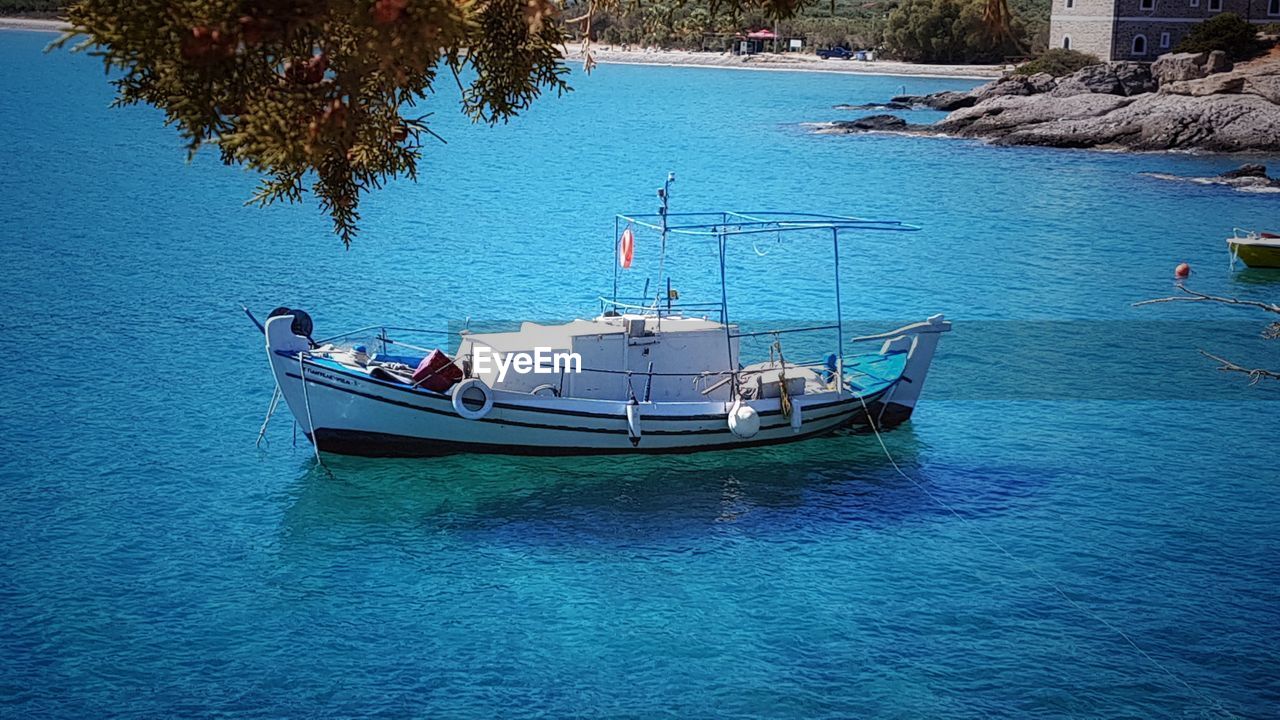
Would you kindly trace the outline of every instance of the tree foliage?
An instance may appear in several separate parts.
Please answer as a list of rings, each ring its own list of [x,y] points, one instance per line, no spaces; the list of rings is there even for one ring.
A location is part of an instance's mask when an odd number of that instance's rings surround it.
[[[889,15],[884,41],[888,49],[901,58],[915,62],[944,63],[998,62],[1008,55],[1018,53],[1018,47],[1012,38],[1022,30],[1015,20],[1012,34],[991,31],[985,0],[907,0]]]
[[[1258,35],[1258,28],[1234,13],[1223,13],[1193,27],[1175,49],[1176,52],[1207,52],[1221,49],[1234,61],[1246,60],[1263,52],[1264,46]]]
[[[161,109],[186,140],[191,153],[208,143],[216,146],[224,163],[247,166],[265,175],[254,202],[299,201],[308,186],[333,221],[335,231],[347,245],[357,232],[359,199],[397,176],[416,177],[423,142],[432,134],[425,117],[406,117],[401,113],[426,98],[442,73],[462,88],[463,110],[476,121],[493,124],[509,120],[545,93],[569,91],[563,55],[565,8],[556,0],[76,0],[65,11],[73,29],[61,42],[84,36],[78,47],[99,55],[114,74],[118,105],[147,104]],[[799,0],[738,0],[780,18],[793,14]],[[575,21],[589,22],[598,5],[592,1]]]

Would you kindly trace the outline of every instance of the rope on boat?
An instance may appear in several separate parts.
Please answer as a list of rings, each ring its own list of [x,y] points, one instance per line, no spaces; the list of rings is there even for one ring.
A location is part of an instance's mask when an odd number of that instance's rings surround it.
[[[868,422],[886,458],[897,474],[909,482],[933,502],[956,518],[968,529],[972,530],[1009,559],[1050,588],[1079,613],[1095,621],[1118,636],[1146,661],[1215,710],[1231,718],[1239,717],[1225,708],[1218,700],[1193,686],[1156,659],[1134,641],[1128,633],[1073,599],[1055,582],[1043,574],[1034,566],[1015,555],[1003,545],[970,521],[953,507],[928,490],[923,484],[903,471],[890,452],[876,423],[872,418],[864,397],[860,393],[858,397]]]
[[[307,353],[303,352],[299,352],[300,376],[304,398],[304,403],[313,449],[317,463],[324,468],[324,464],[321,459],[315,427],[313,423],[309,404],[309,400],[307,380],[305,376],[305,358]]]
[[[780,409],[784,418],[790,420],[793,412],[793,405],[789,390],[787,386],[787,379],[785,375],[785,369],[786,365],[780,340],[775,333],[775,340],[770,349],[770,362],[773,363],[774,352],[776,349],[779,366],[779,387]]]

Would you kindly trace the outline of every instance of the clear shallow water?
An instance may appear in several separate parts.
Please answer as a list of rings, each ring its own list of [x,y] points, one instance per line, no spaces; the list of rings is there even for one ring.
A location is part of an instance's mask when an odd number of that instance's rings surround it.
[[[1241,159],[1000,149],[943,139],[814,136],[804,124],[847,116],[829,107],[966,84],[952,81],[613,66],[578,81],[579,91],[498,129],[471,128],[444,97],[432,108],[448,146],[428,148],[423,184],[401,183],[367,202],[363,236],[344,252],[314,207],[243,209],[254,178],[203,157],[186,166],[177,139],[146,109],[106,110],[110,91],[92,59],[38,53],[48,35],[0,32],[0,300],[8,349],[0,368],[0,715],[17,717],[238,715],[853,716],[1213,716],[1213,709],[983,541],[986,533],[1134,639],[1165,667],[1240,716],[1271,717],[1280,701],[1280,474],[1275,470],[1278,390],[1212,371],[1194,352],[1199,346],[1278,366],[1277,347],[1253,338],[1262,318],[1203,307],[1130,308],[1132,301],[1169,293],[1172,265],[1188,259],[1200,289],[1275,300],[1280,280],[1262,273],[1229,273],[1221,238],[1233,226],[1276,225],[1277,198],[1145,179],[1143,170],[1208,175]],[[579,460],[458,457],[426,462],[329,458],[331,475],[315,469],[307,447],[291,448],[287,414],[275,422],[265,451],[252,446],[271,389],[259,338],[235,305],[310,307],[322,333],[379,321],[430,325],[475,318],[581,316],[609,286],[613,211],[653,208],[653,189],[674,168],[678,206],[838,210],[917,221],[926,231],[847,247],[845,301],[849,318],[899,322],[942,310],[957,319],[915,420],[885,438],[903,468],[971,521],[961,523],[892,471],[871,438],[837,438],[718,457]],[[731,259],[743,307],[758,297],[773,303],[756,321],[814,319],[828,268],[793,247],[766,244]],[[671,263],[685,298],[709,290],[708,252],[693,246]],[[641,238],[640,263],[652,262],[652,243]]]

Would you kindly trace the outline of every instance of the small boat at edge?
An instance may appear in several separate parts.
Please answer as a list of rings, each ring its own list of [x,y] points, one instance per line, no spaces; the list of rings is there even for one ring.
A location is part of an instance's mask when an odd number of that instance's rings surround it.
[[[1238,257],[1248,268],[1261,268],[1280,269],[1280,234],[1254,231],[1245,231],[1237,228],[1232,236],[1226,240],[1232,254],[1233,260]]]

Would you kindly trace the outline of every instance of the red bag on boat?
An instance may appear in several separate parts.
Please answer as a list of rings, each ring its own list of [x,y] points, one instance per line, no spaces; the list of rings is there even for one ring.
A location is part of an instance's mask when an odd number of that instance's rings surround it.
[[[437,349],[422,359],[412,376],[412,383],[416,386],[422,387],[436,392],[444,392],[463,378],[462,370],[444,353]]]

